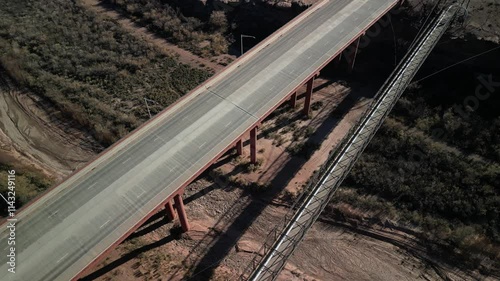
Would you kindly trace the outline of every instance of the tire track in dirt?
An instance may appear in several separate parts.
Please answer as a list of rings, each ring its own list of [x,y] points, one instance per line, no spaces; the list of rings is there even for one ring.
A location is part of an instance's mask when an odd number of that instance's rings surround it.
[[[17,90],[8,80],[3,72],[0,81],[0,161],[14,166],[37,170],[58,182],[89,160],[99,151],[103,149],[96,141],[83,131],[78,130],[71,122],[64,122],[57,116],[58,112],[40,98],[31,94]]]

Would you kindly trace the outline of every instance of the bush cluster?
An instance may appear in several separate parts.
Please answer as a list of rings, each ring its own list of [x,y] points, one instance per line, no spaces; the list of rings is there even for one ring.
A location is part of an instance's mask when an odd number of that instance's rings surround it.
[[[48,188],[52,185],[52,181],[36,172],[23,169],[15,168],[15,195],[16,199],[15,204],[16,209],[20,208],[29,201]],[[14,169],[12,166],[0,163],[0,193],[7,197],[8,187],[7,183],[8,171]],[[7,204],[2,201],[0,212],[0,216],[3,217],[7,216]]]
[[[443,245],[449,253],[458,254],[472,265],[486,256],[491,259],[500,253],[500,115],[498,109],[500,105],[500,88],[496,82],[500,80],[500,71],[480,64],[474,67],[458,66],[414,84],[405,92],[354,167],[344,184],[357,192],[346,202],[355,206],[366,205],[370,210],[380,208],[387,204],[391,205],[391,213],[396,212],[401,222],[418,226],[426,238]],[[474,103],[477,88],[482,85],[481,98]],[[485,81],[496,81],[488,86],[484,86]],[[358,200],[359,195],[370,200]]]
[[[382,126],[350,173],[345,183],[348,186],[354,187],[362,194],[371,194],[389,202],[399,210],[404,221],[411,223],[422,228],[429,238],[446,242],[451,247],[465,253],[480,253],[488,255],[499,254],[490,250],[496,248],[500,241],[500,164],[476,159],[459,151],[455,151],[445,144],[439,143],[417,130],[411,129],[392,119],[388,119]]]
[[[116,5],[124,12],[129,15],[136,17],[142,23],[148,26],[149,29],[159,34],[179,46],[195,53],[206,57],[228,53],[229,43],[224,34],[228,29],[228,21],[223,11],[213,11],[210,16],[209,20],[205,23],[197,18],[184,16],[179,10],[172,7],[163,1],[157,0],[104,0],[115,5]]]
[[[418,128],[436,140],[448,143],[453,146],[468,153],[476,154],[493,161],[500,162],[500,115],[498,109],[500,105],[500,88],[497,81],[500,81],[500,73],[477,74],[466,68],[459,69],[446,75],[449,77],[431,79],[408,91],[396,105],[393,115],[409,126]],[[475,97],[477,87],[482,87],[480,92],[484,100],[480,100]],[[483,82],[490,80],[494,82],[484,87]],[[443,83],[443,81],[454,81],[451,83]]]
[[[207,72],[194,69],[178,63],[172,58],[161,54],[154,48],[127,33],[114,21],[98,17],[74,1],[55,0],[37,1],[8,1],[0,6],[0,66],[20,85],[49,100],[65,115],[91,131],[95,138],[105,145],[109,145],[137,126],[148,116],[143,97],[155,100],[158,104],[152,106],[155,112],[170,104],[209,76]]]

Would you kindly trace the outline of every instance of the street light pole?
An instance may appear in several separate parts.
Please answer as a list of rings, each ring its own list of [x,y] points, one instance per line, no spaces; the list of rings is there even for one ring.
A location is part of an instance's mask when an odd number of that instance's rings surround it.
[[[243,39],[244,37],[256,39],[256,37],[248,35],[241,34],[240,37],[241,54],[242,56],[243,54]]]

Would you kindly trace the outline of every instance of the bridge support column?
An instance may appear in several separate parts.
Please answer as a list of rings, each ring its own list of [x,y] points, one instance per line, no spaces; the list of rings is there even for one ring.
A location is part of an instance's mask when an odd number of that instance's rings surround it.
[[[243,151],[242,153],[243,149],[243,143],[241,139],[240,140],[236,142],[236,145],[237,155],[242,155]]]
[[[360,39],[362,37],[358,37],[355,42],[354,45],[354,49],[346,54],[346,59],[348,66],[348,73],[352,73],[353,69],[354,69],[355,61],[357,56]]]
[[[171,202],[172,201],[170,201],[165,204],[165,210],[166,216],[169,221],[172,221],[175,217],[175,211],[173,206]]]
[[[257,135],[257,126],[253,128],[252,128],[250,132],[250,155],[252,165],[257,163],[257,153],[256,149]]]
[[[313,84],[315,77],[314,75],[307,83],[307,86],[305,96],[305,100],[304,104],[303,113],[307,116],[309,116],[311,109],[311,104],[313,88]]]
[[[190,228],[186,213],[185,212],[183,201],[181,194],[176,194],[174,197],[175,207],[177,210],[177,211],[182,229],[186,232]]]
[[[297,97],[297,92],[295,92],[291,95],[290,100],[290,105],[293,109],[294,108],[296,107]]]

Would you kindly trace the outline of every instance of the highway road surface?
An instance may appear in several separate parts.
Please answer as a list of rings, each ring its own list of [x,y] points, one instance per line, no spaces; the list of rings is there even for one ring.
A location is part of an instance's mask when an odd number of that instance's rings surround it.
[[[281,33],[271,38],[260,48],[255,48],[247,56],[233,64],[215,78],[193,92],[186,98],[125,139],[100,157],[17,215],[16,236],[16,274],[7,272],[7,230],[5,223],[0,228],[0,279],[4,281],[70,280],[123,236],[153,210],[188,181],[282,101],[298,86],[302,84],[326,62],[343,49],[364,30],[395,4],[396,0],[325,0],[304,15]]]

